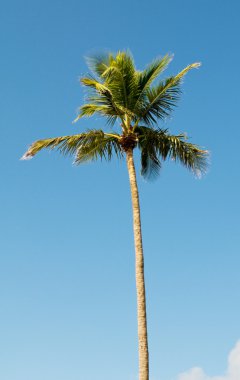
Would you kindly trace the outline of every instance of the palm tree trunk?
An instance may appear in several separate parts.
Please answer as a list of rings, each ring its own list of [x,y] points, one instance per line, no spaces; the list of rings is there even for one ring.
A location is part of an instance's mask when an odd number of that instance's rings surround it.
[[[127,164],[129,176],[132,200],[133,218],[134,239],[135,243],[136,271],[136,279],[137,301],[138,330],[139,356],[139,380],[149,380],[149,367],[148,348],[147,329],[146,306],[145,288],[144,275],[144,263],[142,241],[141,224],[140,211],[138,190],[134,163],[133,156],[133,150],[129,149],[126,153]]]

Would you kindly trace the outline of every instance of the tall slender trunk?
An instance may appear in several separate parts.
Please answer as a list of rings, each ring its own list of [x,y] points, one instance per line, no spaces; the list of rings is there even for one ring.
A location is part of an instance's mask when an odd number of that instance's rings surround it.
[[[129,176],[131,192],[133,215],[133,225],[135,246],[136,268],[136,279],[137,301],[138,330],[139,356],[139,380],[149,380],[149,364],[148,349],[147,328],[146,305],[145,289],[144,274],[144,263],[142,241],[141,224],[140,211],[138,190],[134,163],[133,156],[133,150],[129,149],[126,153],[127,164]]]

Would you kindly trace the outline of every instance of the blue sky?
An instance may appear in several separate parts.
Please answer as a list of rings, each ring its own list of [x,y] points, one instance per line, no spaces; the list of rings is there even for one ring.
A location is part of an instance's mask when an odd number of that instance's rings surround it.
[[[184,376],[179,380],[205,380],[207,376],[222,375],[221,380],[238,380],[230,374],[225,375],[229,352],[236,353],[230,365],[235,368],[240,363],[240,351],[237,342],[240,338],[239,268],[240,264],[239,245],[239,114],[239,2],[199,1],[100,1],[2,1],[0,18],[1,44],[1,152],[0,289],[1,316],[0,331],[0,378],[4,380],[135,380],[137,376],[137,337],[134,259],[130,196],[125,162],[99,163],[73,167],[71,159],[66,159],[53,152],[44,152],[28,163],[18,160],[31,142],[40,138],[77,133],[87,128],[103,126],[103,120],[95,118],[72,124],[78,106],[82,104],[84,93],[77,79],[87,71],[84,56],[105,49],[114,50],[129,48],[133,53],[137,67],[141,69],[156,56],[175,53],[167,74],[176,73],[191,62],[202,61],[202,67],[189,73],[184,82],[182,99],[172,118],[161,125],[175,133],[187,131],[192,141],[210,150],[211,162],[208,174],[201,180],[197,180],[183,168],[172,163],[166,163],[158,180],[147,184],[139,175],[139,186],[142,210],[148,313],[151,380],[175,380],[181,374],[196,366],[203,368]]]

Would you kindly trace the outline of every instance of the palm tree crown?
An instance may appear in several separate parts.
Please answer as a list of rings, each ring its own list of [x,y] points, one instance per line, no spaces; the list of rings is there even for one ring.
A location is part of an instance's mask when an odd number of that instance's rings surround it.
[[[141,173],[145,178],[158,173],[162,162],[168,158],[178,161],[198,175],[206,171],[207,151],[201,149],[196,145],[188,142],[186,134],[170,135],[167,129],[162,129],[157,126],[158,120],[168,117],[175,106],[180,96],[182,79],[190,69],[200,67],[199,62],[189,65],[175,76],[171,76],[157,82],[157,78],[166,68],[171,60],[171,56],[167,55],[155,60],[142,71],[137,70],[130,52],[121,51],[116,54],[108,54],[88,58],[87,62],[91,72],[88,76],[81,78],[81,82],[88,90],[87,102],[79,108],[79,113],[75,121],[85,117],[89,117],[95,114],[105,117],[110,127],[108,133],[101,130],[88,130],[81,134],[38,140],[32,144],[22,158],[27,159],[31,158],[43,148],[58,149],[61,153],[73,155],[76,164],[91,160],[102,159],[110,160],[115,153],[120,159],[130,149],[139,148],[141,153]]]

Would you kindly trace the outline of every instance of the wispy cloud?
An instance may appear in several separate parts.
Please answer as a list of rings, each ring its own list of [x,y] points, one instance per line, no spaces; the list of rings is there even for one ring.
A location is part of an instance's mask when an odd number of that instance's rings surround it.
[[[195,367],[185,372],[180,374],[177,379],[178,380],[240,380],[240,341],[237,342],[237,343],[230,353],[228,357],[228,367],[226,373],[222,375],[213,376],[209,376],[205,373],[203,369],[198,367]]]

